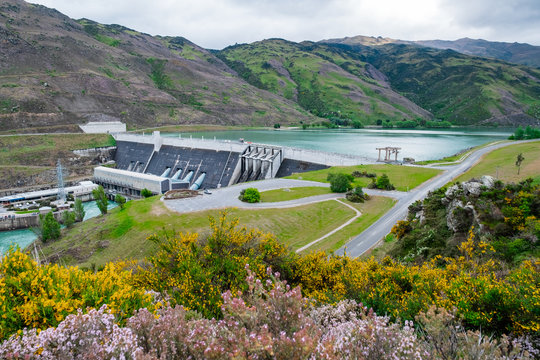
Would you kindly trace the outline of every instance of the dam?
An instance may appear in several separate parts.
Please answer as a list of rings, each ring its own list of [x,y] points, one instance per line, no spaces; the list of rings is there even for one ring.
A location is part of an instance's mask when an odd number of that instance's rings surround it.
[[[101,185],[111,193],[118,193],[131,197],[139,197],[143,188],[155,194],[162,194],[170,190],[185,189],[197,190],[207,188],[219,188],[243,182],[287,176],[296,173],[323,169],[332,166],[343,166],[369,163],[369,159],[358,156],[330,153],[312,150],[227,140],[210,140],[175,137],[162,137],[158,131],[150,135],[114,134],[117,148],[114,157],[116,168],[101,166],[94,169],[94,182]]]

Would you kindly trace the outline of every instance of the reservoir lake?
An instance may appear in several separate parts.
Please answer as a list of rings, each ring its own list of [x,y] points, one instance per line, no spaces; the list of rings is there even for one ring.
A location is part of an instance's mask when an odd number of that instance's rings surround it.
[[[468,148],[494,141],[505,140],[513,133],[513,129],[486,129],[452,128],[450,129],[416,130],[390,129],[335,129],[321,130],[317,129],[297,130],[245,130],[211,131],[188,133],[164,133],[160,135],[170,137],[197,138],[238,141],[241,137],[247,142],[281,146],[294,147],[313,150],[362,156],[376,160],[378,155],[376,148],[389,146],[402,148],[398,158],[409,157],[418,161],[438,159],[455,154]]]

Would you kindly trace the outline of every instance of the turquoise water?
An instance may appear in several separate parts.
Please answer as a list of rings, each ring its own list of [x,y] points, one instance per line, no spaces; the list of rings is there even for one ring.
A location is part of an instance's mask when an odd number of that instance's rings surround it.
[[[452,128],[453,129],[430,130],[351,129],[313,130],[255,130],[211,131],[192,133],[162,133],[163,136],[177,137],[180,135],[184,138],[197,138],[225,140],[237,140],[242,137],[246,141],[271,145],[295,147],[328,152],[333,152],[363,156],[376,160],[378,154],[377,147],[393,146],[402,148],[398,158],[411,157],[418,161],[425,160],[438,159],[455,154],[465,149],[493,141],[508,139],[509,135],[513,133],[512,129],[486,129]]]
[[[4,253],[8,250],[10,246],[18,245],[19,247],[24,248],[31,244],[38,236],[30,229],[18,229],[20,230],[4,231],[0,232],[0,255]],[[96,205],[96,201],[84,202],[83,206],[85,210],[85,214],[84,221],[94,217],[98,216],[100,212]],[[118,205],[116,202],[109,201],[108,209],[110,210]]]

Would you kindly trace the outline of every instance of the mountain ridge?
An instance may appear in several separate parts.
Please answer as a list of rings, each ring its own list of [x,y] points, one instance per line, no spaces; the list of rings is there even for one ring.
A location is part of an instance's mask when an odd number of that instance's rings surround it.
[[[153,36],[119,25],[105,25],[86,19],[73,20],[53,9],[16,0],[6,0],[0,6],[0,132],[76,131],[79,124],[91,121],[118,120],[126,122],[131,129],[196,123],[259,126],[307,124],[329,120],[339,125],[355,123],[359,126],[383,122],[412,121],[421,125],[428,121],[445,120],[458,125],[519,125],[536,124],[540,119],[540,71],[498,60],[463,55],[451,50],[440,50],[380,37],[351,37],[344,43],[339,38],[328,42],[294,42],[281,39],[271,39],[249,44],[237,44],[221,50],[207,50],[180,36]]]

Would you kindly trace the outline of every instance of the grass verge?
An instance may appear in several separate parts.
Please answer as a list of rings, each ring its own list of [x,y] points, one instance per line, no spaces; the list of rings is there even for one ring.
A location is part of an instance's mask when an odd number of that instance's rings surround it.
[[[396,200],[391,198],[379,196],[372,196],[371,199],[363,203],[352,203],[345,200],[341,200],[347,203],[358,209],[362,215],[355,221],[334,234],[315,244],[303,252],[306,253],[318,250],[329,252],[335,251],[345,245],[354,236],[358,235],[376,221],[395,205]]]
[[[316,186],[312,187],[303,187],[287,188],[271,190],[261,192],[261,202],[276,202],[292,200],[318,195],[326,194],[331,193],[330,189],[326,187],[321,187]]]
[[[533,142],[516,144],[497,149],[483,156],[479,162],[468,171],[455,179],[450,183],[467,181],[472,178],[479,177],[486,175],[492,176],[506,182],[518,182],[529,177],[535,178],[537,182],[540,181],[540,150],[540,140]],[[518,153],[522,153],[524,159],[521,165],[520,174],[517,174],[518,169],[515,164]]]
[[[384,164],[380,165],[372,165],[338,166],[325,169],[302,173],[296,173],[286,178],[309,180],[314,181],[325,182],[329,173],[336,173],[340,172],[350,174],[354,171],[366,171],[369,173],[376,173],[378,177],[386,172],[392,184],[400,191],[407,191],[412,189],[433,177],[439,174],[441,170],[429,168]],[[354,185],[365,187],[371,182],[371,179],[362,177],[354,179]]]

